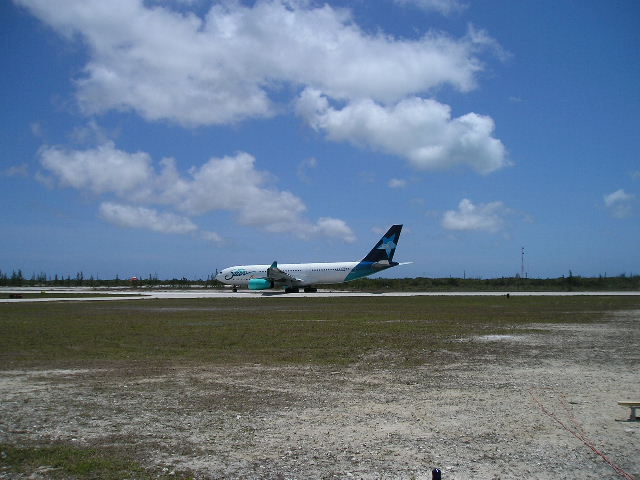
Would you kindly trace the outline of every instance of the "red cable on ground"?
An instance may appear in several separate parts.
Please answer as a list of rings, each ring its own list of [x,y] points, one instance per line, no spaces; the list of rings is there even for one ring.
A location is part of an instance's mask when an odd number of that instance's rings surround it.
[[[570,428],[553,412],[549,411],[535,395],[533,389],[529,389],[528,392],[534,401],[546,415],[550,417],[557,423],[588,447],[596,454],[602,458],[616,473],[628,480],[637,480],[634,476],[628,473],[612,461],[601,451],[596,447],[594,442],[587,437],[583,429],[573,415],[566,401],[566,397],[563,393],[561,396],[561,405],[575,428],[575,430]]]

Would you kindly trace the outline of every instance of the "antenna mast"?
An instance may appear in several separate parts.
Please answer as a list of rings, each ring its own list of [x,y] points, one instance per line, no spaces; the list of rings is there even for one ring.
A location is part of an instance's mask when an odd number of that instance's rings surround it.
[[[525,273],[524,270],[524,256],[525,254],[524,247],[521,247],[521,278],[524,278]]]

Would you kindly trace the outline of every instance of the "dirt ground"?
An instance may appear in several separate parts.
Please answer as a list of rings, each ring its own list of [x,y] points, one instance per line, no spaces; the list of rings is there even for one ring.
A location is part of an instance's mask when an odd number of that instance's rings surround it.
[[[0,371],[0,441],[14,444],[61,441],[80,446],[117,446],[136,456],[143,465],[177,476],[189,471],[197,478],[283,478],[431,479],[431,468],[441,467],[444,479],[600,479],[622,477],[586,444],[591,445],[636,478],[640,478],[640,422],[622,422],[630,413],[616,401],[640,399],[640,311],[614,313],[597,325],[545,326],[551,333],[460,338],[471,343],[500,342],[505,354],[488,354],[471,361],[450,352],[441,352],[443,360],[433,359],[432,366],[393,368],[391,352],[379,352],[380,357],[390,356],[389,368],[268,367],[259,365],[178,367],[159,370],[136,369]]]

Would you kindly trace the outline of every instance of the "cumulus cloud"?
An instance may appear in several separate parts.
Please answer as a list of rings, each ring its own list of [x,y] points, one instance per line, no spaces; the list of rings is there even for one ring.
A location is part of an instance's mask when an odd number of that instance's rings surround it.
[[[505,146],[493,136],[495,122],[489,117],[471,113],[453,119],[450,107],[434,100],[415,97],[403,100],[392,106],[386,107],[367,99],[350,102],[341,109],[332,107],[328,98],[318,90],[306,89],[300,96],[297,103],[297,112],[315,129],[325,132],[328,138],[334,141],[344,141],[405,157],[413,167],[423,170],[443,169],[461,165],[470,167],[480,173],[486,174],[508,165]]]
[[[458,0],[393,0],[400,5],[412,5],[427,12],[434,11],[438,12],[444,15],[448,15],[454,12],[462,10],[467,6]]]
[[[28,167],[26,163],[21,163],[23,164],[13,165],[8,167],[0,171],[0,177],[4,176],[5,177],[28,177]]]
[[[389,180],[388,185],[391,188],[403,188],[407,185],[407,181],[402,179],[393,178]]]
[[[43,147],[40,151],[40,163],[60,186],[70,187],[100,195],[114,195],[128,204],[106,202],[101,208],[101,216],[112,223],[127,227],[138,227],[166,233],[192,233],[196,228],[188,217],[201,215],[214,211],[234,212],[239,223],[276,233],[290,233],[301,238],[323,237],[339,237],[352,242],[356,236],[342,220],[323,217],[314,224],[305,218],[306,204],[291,192],[276,189],[269,174],[256,168],[254,157],[244,152],[221,158],[212,158],[201,166],[191,168],[185,176],[179,172],[174,159],[166,158],[160,161],[159,168],[155,168],[149,155],[144,152],[130,153],[117,149],[111,141],[92,149],[80,150],[67,150],[57,147]],[[161,205],[175,210],[186,217],[159,213],[142,205]],[[207,240],[219,241],[210,231]],[[168,226],[173,222],[176,226],[174,231]]]
[[[186,125],[209,125],[233,122],[252,117],[266,117],[276,113],[273,92],[282,92],[282,85],[316,88],[334,99],[349,100],[368,98],[381,103],[393,102],[447,84],[463,92],[476,87],[476,74],[484,68],[478,54],[495,44],[486,33],[471,28],[466,36],[456,39],[441,33],[428,32],[418,39],[400,39],[381,33],[367,33],[358,26],[348,10],[325,5],[313,7],[311,2],[291,0],[264,0],[247,7],[239,2],[216,2],[203,17],[170,3],[150,4],[141,0],[66,0],[63,8],[49,0],[14,0],[70,40],[81,39],[88,49],[89,60],[76,81],[78,102],[90,114],[113,110],[133,110],[148,120],[166,119]],[[433,0],[423,3],[441,10],[458,5],[456,1]]]
[[[91,119],[86,125],[74,128],[69,136],[73,141],[74,143],[84,145],[97,145],[109,142],[110,134],[98,124],[95,119]]]
[[[508,164],[504,146],[494,135],[494,122],[490,117],[472,112],[454,118],[448,106],[426,98],[444,84],[464,93],[476,87],[478,73],[484,69],[482,58],[487,52],[501,59],[506,55],[498,43],[484,31],[470,26],[464,36],[457,38],[438,32],[427,32],[415,39],[399,38],[380,32],[370,33],[359,27],[349,10],[302,0],[261,0],[248,5],[235,1],[215,2],[203,15],[194,14],[187,2],[146,2],[142,0],[66,0],[63,8],[49,0],[13,0],[71,41],[80,40],[87,48],[88,60],[75,80],[76,98],[83,112],[91,116],[113,110],[132,111],[149,121],[168,120],[188,127],[234,123],[250,118],[271,117],[290,107],[289,94],[300,95],[296,103],[299,115],[313,128],[323,131],[328,138],[406,158],[413,167],[423,170],[442,169],[464,165],[486,174]],[[428,9],[447,13],[463,6],[458,0],[406,0]]]
[[[109,202],[103,202],[100,207],[100,213],[101,217],[110,222],[122,227],[131,228],[140,228],[162,233],[179,234],[191,233],[199,229],[192,221],[187,218],[170,213],[160,213],[156,210],[139,206],[133,206],[120,204]]]
[[[32,122],[30,125],[30,129],[33,136],[38,138],[42,138],[44,136],[43,134],[43,130],[42,126],[40,122]]]
[[[316,225],[313,226],[313,233],[321,236],[338,238],[350,243],[355,242],[356,238],[355,235],[349,226],[342,220],[328,217],[320,218]]]
[[[113,142],[108,142],[96,148],[88,150],[67,150],[56,147],[42,147],[39,153],[41,165],[56,177],[61,185],[89,191],[95,194],[100,194],[111,192],[121,195],[127,195],[146,185],[153,172],[149,155],[141,152],[131,154],[116,149]]]
[[[202,232],[201,233],[201,237],[205,240],[210,242],[219,244],[223,242],[224,240],[221,236],[214,232],[208,231],[204,231]]]
[[[475,205],[468,199],[464,198],[460,202],[457,210],[450,210],[445,212],[442,222],[442,226],[446,229],[450,230],[469,231],[485,231],[493,233],[497,232],[503,229],[505,224],[505,216],[512,212],[503,203],[499,201]]]
[[[301,182],[306,183],[311,183],[311,179],[308,173],[310,170],[316,168],[318,163],[316,158],[311,157],[302,161],[298,164],[297,173],[298,178]]]
[[[633,211],[633,203],[636,195],[627,193],[622,188],[612,193],[603,196],[604,206],[614,218],[622,219],[631,216]]]

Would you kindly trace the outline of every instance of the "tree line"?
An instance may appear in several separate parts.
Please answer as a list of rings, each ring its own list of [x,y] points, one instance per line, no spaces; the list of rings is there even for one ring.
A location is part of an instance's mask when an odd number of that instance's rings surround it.
[[[407,291],[466,292],[501,291],[505,292],[516,291],[635,291],[640,290],[640,275],[630,275],[587,277],[570,275],[556,278],[538,278],[504,277],[487,279],[450,277],[446,278],[426,278],[422,277],[397,279],[375,278],[361,278],[345,284],[339,284],[328,286],[329,288],[379,292],[388,291]]]
[[[346,283],[321,286],[324,288],[340,290],[381,292],[386,291],[440,291],[444,292],[467,291],[633,291],[640,290],[640,275],[629,275],[586,277],[573,275],[570,271],[569,275],[556,278],[537,278],[505,277],[485,279],[475,278],[459,278],[455,277],[441,278],[418,277],[414,278],[363,278]],[[105,279],[97,278],[92,275],[88,277],[81,271],[74,276],[68,275],[48,275],[43,272],[27,276],[20,270],[14,270],[10,273],[0,270],[0,287],[76,287],[99,288],[118,287],[141,288],[167,287],[172,288],[224,288],[223,284],[215,279],[215,274],[208,275],[206,279],[191,279],[185,278],[159,279],[157,274],[151,274],[146,277],[137,277]]]
[[[185,277],[159,280],[157,273],[146,277],[132,277],[120,278],[118,274],[112,279],[102,279],[91,275],[87,277],[83,272],[79,272],[74,276],[68,275],[48,275],[43,272],[26,276],[20,269],[9,274],[0,270],[0,286],[23,287],[77,287],[100,288],[116,287],[147,288],[164,286],[174,288],[190,288],[196,286],[210,288],[224,286],[221,282],[215,280],[215,274],[208,275],[206,279],[189,279]]]

